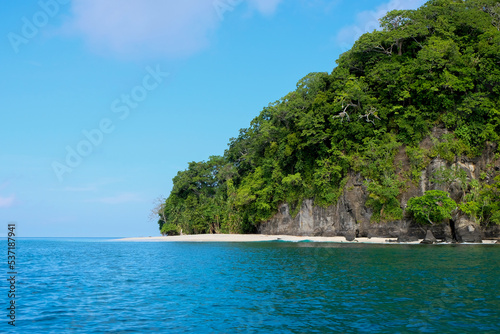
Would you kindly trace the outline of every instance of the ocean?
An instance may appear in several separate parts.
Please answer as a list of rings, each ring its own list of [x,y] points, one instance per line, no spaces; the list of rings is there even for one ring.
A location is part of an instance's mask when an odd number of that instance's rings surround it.
[[[21,238],[16,241],[14,287],[9,280],[7,257],[3,262],[2,299],[0,332],[13,333],[500,333],[500,247],[496,245],[374,245],[272,242],[238,243],[175,243],[115,242],[100,238]],[[9,324],[10,301],[15,300],[15,327]],[[1,240],[0,248],[5,255],[8,247],[6,240]],[[8,297],[13,287],[16,297]]]

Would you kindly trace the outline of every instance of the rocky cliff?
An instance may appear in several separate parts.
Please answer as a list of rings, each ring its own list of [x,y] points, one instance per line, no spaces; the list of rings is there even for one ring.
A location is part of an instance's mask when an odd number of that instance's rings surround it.
[[[500,237],[500,225],[482,226],[474,219],[462,213],[458,209],[454,211],[452,219],[439,224],[424,226],[416,224],[405,209],[410,198],[421,196],[428,190],[441,190],[449,192],[452,199],[459,203],[464,195],[463,190],[456,181],[446,185],[438,184],[432,181],[436,171],[444,167],[461,169],[466,172],[468,180],[481,178],[481,173],[487,170],[500,171],[500,159],[495,160],[496,144],[488,144],[480,157],[471,159],[464,156],[450,163],[440,157],[436,157],[422,170],[418,183],[409,181],[405,189],[401,190],[399,198],[401,208],[405,211],[404,218],[398,221],[380,222],[372,222],[372,210],[365,204],[369,195],[363,178],[360,173],[350,172],[342,195],[336,204],[325,208],[316,206],[313,199],[304,200],[297,215],[292,217],[290,205],[286,203],[281,205],[277,214],[270,220],[261,224],[259,230],[263,234],[275,234],[309,236],[345,236],[348,241],[358,237],[384,237],[399,238],[400,242],[424,237],[429,229],[438,240],[453,242],[481,243],[483,239],[495,239]],[[410,163],[404,148],[400,148],[394,163],[399,166],[396,173],[402,173],[409,170]],[[440,137],[447,130],[441,129],[433,129],[433,136]],[[421,147],[432,147],[432,141],[428,138],[421,143]]]

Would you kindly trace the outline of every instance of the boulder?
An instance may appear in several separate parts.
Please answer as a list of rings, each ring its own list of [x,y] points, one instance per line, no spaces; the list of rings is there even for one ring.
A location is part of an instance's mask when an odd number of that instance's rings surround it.
[[[461,243],[482,243],[482,235],[480,227],[474,220],[466,215],[457,215],[455,221],[455,225],[454,223],[456,237],[457,241]]]
[[[430,230],[428,230],[424,239],[421,243],[422,244],[433,244],[437,243],[437,239],[434,236]]]
[[[345,233],[345,237],[347,241],[354,241],[356,237],[355,233],[351,232],[347,232],[349,233]]]
[[[438,224],[435,224],[429,227],[429,228],[436,239],[441,240],[453,240],[453,232],[450,226],[450,222],[447,220],[444,221],[446,222]]]
[[[495,225],[490,225],[483,227],[482,231],[483,233],[483,239],[497,239],[500,235],[500,225],[499,225],[493,224]]]

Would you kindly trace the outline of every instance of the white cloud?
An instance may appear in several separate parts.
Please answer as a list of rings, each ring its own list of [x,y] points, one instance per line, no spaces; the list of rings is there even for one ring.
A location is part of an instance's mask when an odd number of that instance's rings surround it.
[[[392,0],[379,6],[374,10],[363,11],[357,14],[355,24],[345,27],[339,31],[336,37],[336,42],[343,52],[347,51],[362,34],[378,29],[380,25],[378,20],[384,16],[388,12],[396,9],[400,10],[405,9],[416,9],[425,4],[428,0]]]
[[[117,195],[109,197],[105,197],[92,200],[89,200],[89,202],[96,202],[106,204],[123,204],[125,203],[140,202],[144,200],[137,194],[126,192],[125,193],[121,193]]]
[[[15,201],[15,196],[11,196],[9,197],[0,197],[0,208],[9,208],[13,206]]]
[[[223,2],[226,6],[224,15],[228,15],[237,6],[241,5],[246,1],[225,0],[88,0],[72,0],[72,11],[73,17],[65,27],[75,33],[81,34],[90,45],[100,52],[109,52],[125,56],[165,56],[176,57],[190,55],[208,46],[210,41],[210,36],[221,22],[220,9],[218,13],[215,4]],[[275,11],[277,6],[282,0],[248,0],[248,5],[262,14],[269,15]]]

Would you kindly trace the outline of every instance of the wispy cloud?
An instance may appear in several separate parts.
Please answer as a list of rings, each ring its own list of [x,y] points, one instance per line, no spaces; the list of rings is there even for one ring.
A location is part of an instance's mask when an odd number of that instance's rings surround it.
[[[229,7],[234,8],[234,4],[246,4],[260,13],[266,15],[273,14],[277,6],[283,0],[249,0],[245,1],[223,0],[199,0],[195,1],[159,0],[72,0],[72,17],[66,26],[66,30],[82,35],[91,46],[100,52],[108,52],[125,56],[163,56],[178,57],[192,54],[208,46],[210,41],[210,37],[221,22],[215,6],[216,1],[227,2]]]
[[[94,202],[106,204],[120,204],[137,202],[141,202],[143,201],[142,197],[137,194],[128,192],[126,192],[115,195],[116,196],[98,198],[87,201],[90,202]]]
[[[427,0],[392,0],[379,6],[374,10],[369,10],[358,13],[356,17],[356,22],[352,25],[347,26],[340,30],[335,39],[337,44],[342,50],[343,52],[347,51],[362,34],[375,30],[380,28],[379,19],[386,15],[387,12],[397,9],[415,9],[421,6],[427,2]]]
[[[15,196],[11,195],[13,196],[5,197],[0,197],[0,208],[9,208],[13,206],[15,202]]]

